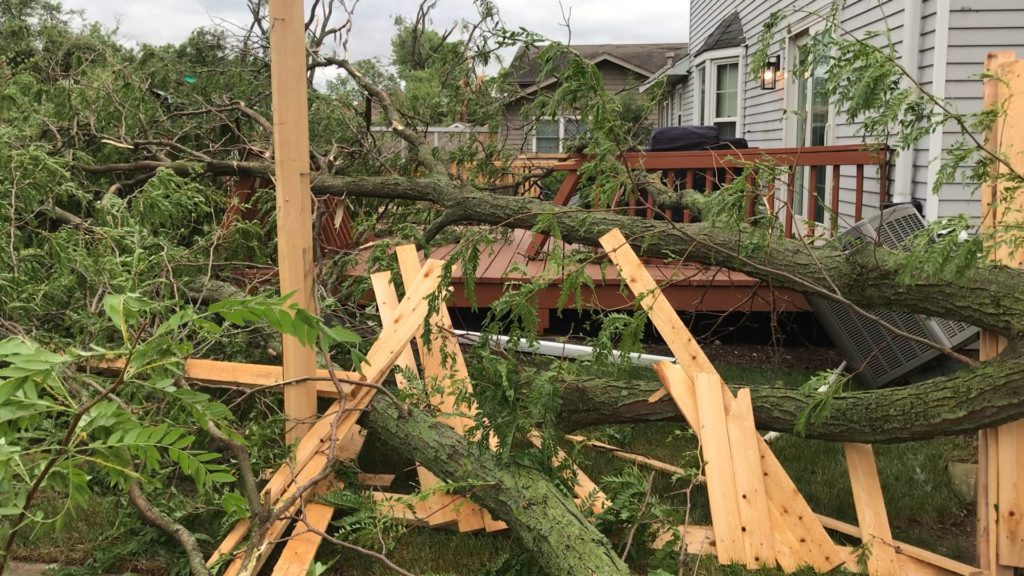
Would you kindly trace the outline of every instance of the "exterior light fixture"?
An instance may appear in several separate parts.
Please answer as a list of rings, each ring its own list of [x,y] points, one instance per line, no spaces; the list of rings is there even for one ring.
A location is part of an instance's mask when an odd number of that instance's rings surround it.
[[[774,90],[777,86],[777,82],[780,75],[781,67],[781,57],[778,54],[767,61],[761,74],[761,86],[762,90]]]

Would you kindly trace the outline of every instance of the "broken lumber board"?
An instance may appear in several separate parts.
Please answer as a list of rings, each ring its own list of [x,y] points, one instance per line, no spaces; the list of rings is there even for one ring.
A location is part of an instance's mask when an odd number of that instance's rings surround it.
[[[754,422],[750,390],[744,387],[738,391],[731,410],[726,418],[733,463],[733,472],[738,497],[737,501],[748,568],[754,569],[764,566],[772,566],[776,564],[773,533],[756,438],[758,434]]]
[[[696,401],[700,422],[700,449],[704,463],[704,471],[718,557],[721,564],[744,563],[746,558],[742,529],[737,502],[737,494],[724,405],[720,390],[721,384],[710,374],[700,372],[695,383]]]
[[[700,346],[679,319],[678,315],[620,231],[614,228],[599,239],[600,243],[638,299],[654,324],[659,327],[659,333],[679,363],[688,363],[688,373],[693,374],[698,372],[717,373],[712,364]],[[664,395],[656,393],[651,399],[659,398]]]
[[[391,369],[397,359],[425,318],[427,311],[427,299],[439,284],[442,262],[430,259],[421,271],[420,280],[413,284],[398,308],[395,316],[396,321],[392,326],[382,329],[381,335],[366,354],[361,371],[365,381],[379,385]],[[350,428],[373,397],[375,390],[363,387],[357,401],[349,402],[341,400],[336,401],[299,442],[295,450],[293,461],[287,462],[280,467],[265,487],[263,493],[268,502],[278,503],[288,486],[298,482],[311,470],[307,477],[314,477],[320,473],[327,462],[326,456],[321,463],[317,458],[332,431],[337,414],[343,410],[347,412],[337,426],[336,435],[343,436],[346,430],[342,428],[342,423],[351,420]],[[260,545],[265,549],[269,548],[265,542]],[[216,561],[215,556],[210,562]]]
[[[371,275],[371,282],[383,328],[394,324],[399,300],[389,272],[379,272]],[[458,517],[450,507],[444,505],[435,498],[437,492],[431,492],[420,505],[423,509],[422,514],[430,526],[444,525],[458,522]],[[405,389],[409,386],[404,373],[419,378],[416,360],[408,341],[396,362],[396,383],[400,389]],[[438,479],[421,465],[417,464],[417,475],[421,491],[432,491],[438,483]]]
[[[701,428],[695,396],[694,384],[680,365],[667,362],[658,362],[654,368],[673,401],[700,440]],[[769,497],[768,507],[769,519],[773,533],[774,558],[786,573],[795,571],[808,562],[799,560],[803,557],[802,545]],[[760,459],[760,446],[758,446],[758,454]],[[758,470],[764,474],[759,464]],[[765,491],[767,497],[767,485]],[[822,567],[825,563],[819,563]]]
[[[701,372],[700,367],[706,363],[710,368],[707,373],[717,375],[703,351],[661,293],[653,279],[618,230],[612,230],[601,238],[602,245],[634,293],[638,297],[658,331],[676,356],[680,370],[670,372],[691,381]],[[775,530],[786,529],[795,531],[795,540],[801,544],[800,548],[791,551],[799,560],[821,571],[827,571],[837,564],[837,550],[827,533],[814,517],[813,513],[764,440],[758,436],[757,442],[765,478],[765,488],[769,499],[782,517],[780,524]],[[727,413],[732,406],[732,395],[722,381],[721,390]],[[687,406],[677,399],[676,403],[686,417]],[[668,391],[671,383],[663,381]]]
[[[423,333],[417,333],[416,338],[425,382],[435,385],[441,389],[431,402],[443,412],[439,418],[462,435],[476,424],[471,415],[475,412],[475,406],[469,406],[465,409],[470,415],[461,414],[456,403],[458,395],[456,387],[461,386],[465,392],[466,397],[472,398],[472,386],[469,379],[468,372],[460,346],[454,333],[451,318],[443,299],[438,299],[437,308],[429,321],[429,340],[425,340]],[[409,286],[415,278],[421,266],[419,256],[415,247],[411,245],[397,246],[395,250],[404,286]]]
[[[414,334],[421,326],[427,312],[427,299],[436,288],[440,280],[442,262],[432,259],[424,267],[419,280],[412,286],[396,311],[394,324],[385,328],[366,354],[361,369],[361,380],[379,385],[388,374]],[[333,404],[314,426],[308,434],[301,439],[295,450],[293,462],[285,463],[273,477],[265,490],[270,496],[269,501],[276,501],[272,494],[281,489],[292,474],[292,470],[301,469],[330,433],[334,414],[345,407],[339,400]],[[365,405],[356,408],[364,409]]]
[[[595,514],[600,514],[612,504],[605,494],[578,466],[572,465],[572,472],[566,471],[566,477],[571,475],[575,480],[573,488],[577,505],[585,505]],[[558,468],[569,456],[559,448],[552,458],[552,465]],[[535,447],[540,448],[542,444],[542,438],[538,430],[531,430],[527,436],[530,441]]]
[[[421,502],[412,502],[413,498],[409,495],[375,491],[371,496],[376,503],[387,507],[386,511],[394,519],[411,526],[438,527],[455,529],[461,532],[466,532],[471,530],[461,530],[457,524],[450,524],[430,526],[427,514],[430,514],[423,507]],[[446,508],[458,510],[465,506],[476,506],[464,496],[452,494],[436,494],[438,501]],[[499,531],[508,528],[505,523],[496,521],[496,525],[487,532]],[[471,531],[478,531],[487,527],[483,525],[479,525]],[[483,512],[483,508],[476,508]]]
[[[272,576],[306,576],[323,537],[321,534],[326,532],[334,513],[334,507],[317,503],[310,503],[303,508],[303,520],[296,522],[290,537],[283,549],[279,558],[272,572]]]
[[[467,366],[445,302],[441,299],[437,303],[437,308],[429,321],[429,342],[425,341],[422,333],[417,334],[416,339],[423,371],[424,381],[438,385],[442,390],[431,400],[443,412],[439,419],[464,437],[475,424],[476,408]],[[459,510],[458,522],[460,531],[474,531],[481,524],[489,531],[502,530],[505,524],[493,518],[487,510],[469,501]],[[413,245],[396,246],[396,256],[404,287],[414,281],[421,268],[418,252]],[[458,396],[463,396],[470,401],[462,412],[457,404]],[[496,436],[488,438],[492,448],[496,448]],[[460,385],[464,394],[458,394]]]
[[[867,444],[853,443],[843,443],[858,522],[862,533],[861,542],[871,550],[867,560],[868,573],[872,576],[898,576],[899,570],[895,550],[892,545],[892,537],[872,446]]]
[[[680,545],[685,547],[686,553],[701,555],[716,555],[714,532],[712,526],[698,526],[681,526],[664,529],[657,535],[651,545],[652,549],[661,549],[678,536]]]
[[[894,540],[892,544],[897,554],[913,558],[947,572],[964,576],[987,576],[988,572],[981,569],[899,541]],[[818,520],[827,528],[850,536],[858,539],[862,537],[862,532],[858,526],[822,515],[817,513]]]
[[[396,475],[392,474],[383,474],[363,473],[361,472],[357,474],[357,481],[359,485],[371,488],[376,488],[378,489],[390,487],[394,482]]]
[[[231,387],[251,389],[260,389],[264,388],[280,390],[282,386],[283,370],[281,366],[232,362],[207,359],[190,358],[185,360],[182,377],[200,384],[218,387]],[[330,378],[330,373],[324,369],[318,369],[315,378],[317,394],[321,397],[338,398],[337,390]],[[100,361],[90,366],[104,371],[121,370],[124,365],[124,359],[112,359]],[[352,380],[361,379],[358,373],[342,371],[335,371],[336,377]],[[340,382],[342,389],[350,398],[357,387],[345,382]]]
[[[680,467],[629,451],[598,441],[593,440],[579,435],[568,434],[564,436],[567,440],[581,445],[590,447],[607,452],[616,458],[642,465],[651,469],[671,474],[683,476],[687,475],[691,472]]]
[[[344,460],[356,458],[365,440],[361,428],[355,423],[362,411],[355,411],[347,415],[338,423],[336,435],[336,458]],[[331,445],[326,441],[320,451],[314,455],[306,467],[296,473],[291,479],[283,493],[277,501],[290,498],[298,488],[310,482],[328,462],[327,451]],[[291,514],[301,503],[297,502],[280,518],[273,522],[262,539],[260,551],[254,558],[255,562],[252,573],[257,572],[271,552],[274,544],[286,530],[289,523]],[[243,519],[237,524],[207,561],[208,566],[214,565],[222,555],[234,552],[246,535],[251,522],[247,519]],[[234,576],[241,568],[242,558],[236,553],[234,559],[229,563],[222,576]],[[363,396],[371,399],[373,391],[364,389]],[[321,486],[312,490],[314,494],[328,483],[322,481]]]

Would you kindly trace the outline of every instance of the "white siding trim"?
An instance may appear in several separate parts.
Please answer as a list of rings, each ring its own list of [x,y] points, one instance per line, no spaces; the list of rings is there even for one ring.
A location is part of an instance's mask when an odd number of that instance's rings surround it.
[[[933,77],[931,90],[935,97],[941,100],[946,98],[946,81],[948,56],[950,18],[950,0],[937,0]],[[930,222],[935,221],[939,216],[940,197],[932,192],[938,176],[943,152],[943,140],[944,126],[936,126],[928,138],[928,157],[926,201],[925,206],[925,219]]]
[[[902,31],[901,54],[902,66],[907,73],[912,75],[915,81],[920,79],[919,65],[920,60],[921,19],[923,0],[908,0],[904,8],[904,22]],[[892,198],[893,202],[910,202],[913,198],[913,165],[914,147],[909,150],[901,152],[897,158],[893,175]],[[904,79],[904,85],[910,84],[908,80]]]

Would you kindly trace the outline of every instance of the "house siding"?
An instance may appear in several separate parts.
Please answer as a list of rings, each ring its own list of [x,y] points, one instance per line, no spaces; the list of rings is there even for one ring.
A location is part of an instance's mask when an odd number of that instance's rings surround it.
[[[950,20],[946,75],[946,99],[953,99],[958,110],[963,113],[975,113],[982,109],[982,82],[978,75],[982,72],[985,56],[988,52],[1004,50],[1015,50],[1019,55],[1024,54],[1024,4],[1018,0],[943,0],[949,2]],[[943,187],[938,198],[938,217],[946,217],[963,214],[978,219],[980,212],[980,194],[976,187],[962,183],[951,183]],[[953,145],[961,137],[954,126],[946,126],[942,140],[944,149]],[[931,202],[932,196],[925,191]]]
[[[917,58],[916,79],[924,89],[933,91],[937,88],[964,113],[978,112],[981,107],[982,85],[979,77],[986,53],[995,50],[1015,50],[1024,54],[1024,3],[1019,0],[924,0],[922,4]],[[910,191],[906,190],[907,182],[893,182],[894,193],[908,195],[926,206],[925,212],[942,217],[961,214],[977,217],[981,205],[975,189],[962,183],[948,184],[936,198],[929,192],[929,164],[939,151],[930,151],[931,139],[925,138],[911,150],[903,153],[910,157]],[[695,51],[700,50],[718,23],[734,11],[739,13],[747,45],[743,51],[746,57],[752,51],[769,15],[776,11],[791,8],[793,3],[787,0],[693,0],[691,7],[690,46]],[[787,140],[786,93],[789,87],[769,91],[761,91],[759,81],[744,70],[743,99],[741,109],[743,135],[753,147],[775,147],[793,145]],[[861,38],[868,31],[888,31],[898,53],[903,51],[906,0],[849,0],[841,15],[843,28]],[[940,3],[948,3],[950,12],[944,86],[934,87]],[[831,142],[835,144],[861,143],[860,123],[848,121],[840,110],[836,115]],[[864,217],[876,213],[878,204],[878,170],[869,168],[867,174]],[[800,14],[789,17],[790,30],[808,21],[807,14],[820,13],[831,5],[831,0],[811,0],[801,5]],[[783,70],[789,69],[788,39],[776,38],[769,53],[782,55]],[[840,202],[840,224],[845,225],[852,223],[854,205],[849,202]],[[943,149],[950,146],[960,137],[954,126],[946,126],[942,140]],[[852,171],[841,178],[842,198],[852,198]],[[689,111],[689,122],[693,121],[693,90],[689,87],[683,108]],[[928,207],[928,202],[937,202],[936,206]]]
[[[532,126],[533,118],[528,115],[524,116],[524,110],[534,98],[530,96],[525,96],[515,100],[506,106],[499,136],[505,149],[529,153],[532,149]],[[635,91],[647,77],[611,62],[603,61],[596,65],[602,76],[605,90],[614,96],[629,91]],[[654,126],[660,123],[659,106],[655,106],[651,111],[648,120],[649,125]],[[555,83],[540,89],[540,91],[549,93],[557,88]],[[577,115],[578,111],[567,110],[562,114]]]

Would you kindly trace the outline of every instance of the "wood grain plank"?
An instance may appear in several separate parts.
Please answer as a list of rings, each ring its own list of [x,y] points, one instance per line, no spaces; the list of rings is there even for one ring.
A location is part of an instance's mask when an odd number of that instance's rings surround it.
[[[750,389],[744,388],[739,390],[726,419],[733,462],[733,469],[738,499],[737,504],[742,525],[747,567],[753,569],[776,564],[774,543],[768,501],[765,490],[756,438],[758,433],[755,427]]]
[[[712,374],[702,373],[697,376],[695,384],[697,410],[700,421],[700,448],[704,462],[704,470],[719,562],[725,564],[745,562],[746,556],[743,539],[742,525],[737,504],[737,494],[724,404],[722,399],[720,382]]]
[[[872,447],[868,444],[844,443],[844,448],[858,521],[862,532],[861,540],[871,550],[867,561],[868,573],[872,576],[895,576],[900,574],[890,528]]]
[[[325,533],[328,528],[334,513],[334,507],[317,503],[310,503],[303,508],[303,521],[296,522],[289,539],[284,547],[272,572],[272,576],[306,576],[310,565],[314,559],[322,539],[321,533]]]

